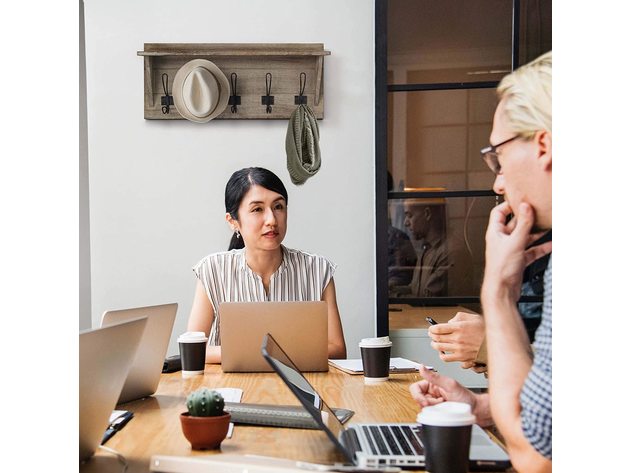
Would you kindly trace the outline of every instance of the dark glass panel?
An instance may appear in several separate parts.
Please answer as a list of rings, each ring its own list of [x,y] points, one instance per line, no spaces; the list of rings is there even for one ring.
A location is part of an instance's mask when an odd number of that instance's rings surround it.
[[[546,52],[552,50],[552,4],[551,0],[521,0],[520,16],[520,47],[519,64],[521,65],[529,62]]]
[[[390,84],[496,81],[512,69],[512,0],[389,0],[388,5],[388,68],[392,73]]]
[[[491,189],[494,177],[480,157],[479,150],[487,145],[492,126],[492,121],[496,104],[496,97],[494,89],[456,90],[403,92],[390,93],[388,97],[388,168],[393,178],[394,190],[400,191],[407,187],[441,187],[450,190]]]
[[[389,297],[404,298],[437,297],[478,297],[483,274],[485,247],[485,234],[489,212],[496,203],[495,197],[466,197],[462,198],[401,199],[389,201],[388,266]]]

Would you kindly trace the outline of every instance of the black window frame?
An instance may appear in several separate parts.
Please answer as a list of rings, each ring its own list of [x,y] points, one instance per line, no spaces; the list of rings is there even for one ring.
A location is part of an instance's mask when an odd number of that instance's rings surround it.
[[[388,93],[445,90],[456,90],[482,88],[496,88],[499,81],[416,84],[388,85],[387,80],[388,61],[387,52],[387,44],[388,0],[375,0],[375,183],[376,297],[376,322],[377,336],[385,336],[389,334],[389,304],[401,304],[442,306],[450,306],[462,304],[479,304],[480,300],[479,296],[471,297],[460,296],[421,298],[390,298],[387,278],[388,270],[387,252],[388,204],[389,200],[397,199],[441,197],[446,198],[471,197],[499,197],[493,190],[430,191],[426,192],[387,192],[387,151]],[[518,67],[520,32],[520,0],[512,0],[512,58],[511,71]],[[538,296],[521,297],[520,302],[538,302],[543,299]]]

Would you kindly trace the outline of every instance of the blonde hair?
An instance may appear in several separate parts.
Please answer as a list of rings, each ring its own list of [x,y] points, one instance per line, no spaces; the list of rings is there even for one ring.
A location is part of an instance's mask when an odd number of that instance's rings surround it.
[[[538,130],[552,131],[552,52],[549,51],[531,62],[517,69],[502,79],[497,89],[499,100],[503,101],[504,111],[513,132],[530,139]]]

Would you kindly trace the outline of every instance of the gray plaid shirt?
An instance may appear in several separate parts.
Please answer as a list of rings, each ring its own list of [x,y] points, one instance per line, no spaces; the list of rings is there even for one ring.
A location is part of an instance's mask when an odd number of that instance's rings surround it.
[[[550,459],[552,458],[552,259],[550,258],[545,274],[542,321],[536,332],[534,345],[534,362],[520,394],[522,428],[525,436],[532,446],[542,455]]]

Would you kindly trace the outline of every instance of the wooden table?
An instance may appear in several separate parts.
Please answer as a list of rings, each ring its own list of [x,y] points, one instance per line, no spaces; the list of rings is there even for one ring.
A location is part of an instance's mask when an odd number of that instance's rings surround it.
[[[461,306],[427,307],[422,306],[416,307],[406,304],[389,304],[389,330],[414,329],[428,329],[429,325],[425,317],[430,316],[439,323],[446,323],[460,311],[467,312],[471,312],[471,310]]]
[[[390,304],[389,309],[389,336],[393,344],[392,349],[392,356],[410,359],[436,368],[439,372],[456,380],[465,386],[485,389],[488,385],[487,379],[482,375],[478,374],[471,370],[463,370],[458,362],[446,363],[441,360],[438,352],[431,347],[431,340],[428,334],[429,324],[425,317],[430,316],[439,323],[445,323],[455,316],[457,312],[472,312],[463,306],[441,307],[416,307],[405,304]]]
[[[105,445],[124,455],[129,465],[128,473],[149,471],[149,462],[152,455],[212,455],[220,453],[243,454],[253,454],[323,463],[342,462],[343,458],[334,448],[323,431],[314,430],[263,427],[236,425],[232,437],[223,441],[220,451],[194,451],[182,433],[179,418],[180,413],[186,411],[185,400],[189,392],[204,386],[209,388],[232,387],[243,389],[242,402],[277,404],[300,404],[275,373],[223,373],[218,365],[206,365],[205,375],[183,379],[181,373],[163,374],[156,394],[149,398],[124,404],[118,408],[134,411],[134,418]],[[355,413],[350,422],[414,422],[419,409],[409,394],[408,385],[420,378],[418,374],[393,374],[386,383],[366,387],[361,376],[346,374],[332,367],[328,373],[305,373],[306,377],[322,395],[331,407],[342,407],[352,409]],[[80,472],[121,472],[121,465],[115,457],[99,449],[95,456],[80,468]]]
[[[223,453],[236,454],[251,454],[321,463],[345,462],[344,458],[335,449],[324,432],[316,430],[235,425],[232,438],[223,441],[220,451],[195,451],[182,434],[179,413],[186,411],[185,400],[190,392],[204,386],[209,388],[230,387],[243,389],[242,402],[255,403],[300,405],[298,401],[275,373],[223,373],[218,365],[205,365],[205,375],[182,379],[181,373],[163,374],[156,395],[121,405],[117,408],[133,411],[135,416],[126,426],[107,442],[106,446],[116,450],[127,459],[129,473],[148,472],[151,455],[204,456]],[[392,374],[387,382],[376,385],[366,386],[361,375],[348,375],[332,367],[328,373],[304,373],[306,377],[331,407],[342,407],[351,409],[356,412],[349,422],[414,422],[419,409],[407,390],[410,384],[420,379],[418,374]],[[81,473],[104,472],[121,472],[121,464],[114,456],[99,449],[94,457],[80,467]]]

